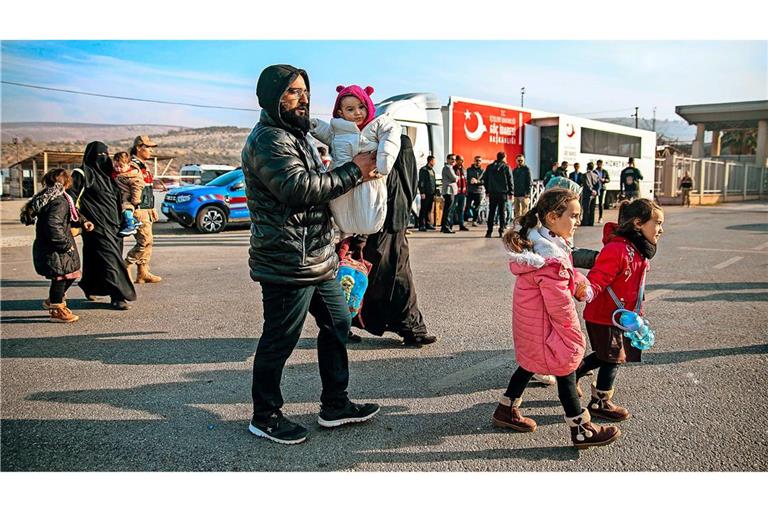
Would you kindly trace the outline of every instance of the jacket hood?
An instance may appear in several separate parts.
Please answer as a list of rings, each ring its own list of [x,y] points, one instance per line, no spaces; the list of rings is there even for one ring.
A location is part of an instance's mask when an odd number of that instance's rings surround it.
[[[614,222],[606,222],[603,228],[603,236],[602,241],[604,245],[614,237],[615,232],[618,227],[618,224]]]
[[[548,260],[556,259],[562,261],[568,261],[570,253],[572,249],[568,241],[556,235],[550,233],[548,229],[542,226],[537,227],[528,231],[528,239],[534,243],[533,250],[525,250],[521,252],[508,252],[510,259],[509,266],[512,273],[516,275],[520,275],[537,270],[545,265]]]
[[[268,115],[274,125],[292,132],[296,132],[297,128],[286,123],[282,118],[280,114],[280,99],[293,81],[300,75],[303,77],[308,91],[310,90],[310,84],[306,71],[289,65],[281,64],[269,66],[262,71],[257,83],[257,95],[259,104]],[[309,102],[306,109],[310,110]]]

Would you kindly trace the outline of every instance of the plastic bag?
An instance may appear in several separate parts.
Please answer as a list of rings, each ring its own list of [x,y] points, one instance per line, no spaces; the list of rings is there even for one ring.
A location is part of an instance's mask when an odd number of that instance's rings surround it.
[[[368,286],[368,275],[373,265],[363,259],[354,259],[353,255],[350,251],[350,240],[348,237],[339,244],[338,252],[340,259],[339,267],[336,279],[341,287],[343,296],[347,304],[351,317],[355,317],[359,312],[362,307],[363,299]]]
[[[385,222],[387,197],[386,177],[364,182],[350,191],[330,202],[330,208],[335,221],[342,233],[357,234],[372,234],[381,230]]]

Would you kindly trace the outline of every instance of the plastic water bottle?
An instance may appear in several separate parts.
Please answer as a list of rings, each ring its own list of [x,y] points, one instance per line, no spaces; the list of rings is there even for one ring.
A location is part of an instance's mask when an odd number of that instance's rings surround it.
[[[619,321],[625,331],[625,336],[629,338],[632,346],[641,350],[645,350],[651,348],[655,342],[655,335],[649,326],[648,322],[635,312],[629,311],[623,311]]]

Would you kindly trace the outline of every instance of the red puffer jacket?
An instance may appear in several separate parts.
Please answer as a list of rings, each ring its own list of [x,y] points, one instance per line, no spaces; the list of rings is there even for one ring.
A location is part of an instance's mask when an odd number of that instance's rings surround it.
[[[612,315],[617,307],[607,290],[609,284],[616,295],[623,304],[625,309],[635,310],[640,283],[649,265],[648,261],[634,246],[629,240],[613,234],[617,227],[616,223],[609,222],[604,225],[603,240],[604,246],[587,277],[594,293],[594,299],[586,305],[583,315],[586,321],[604,325],[612,325]]]

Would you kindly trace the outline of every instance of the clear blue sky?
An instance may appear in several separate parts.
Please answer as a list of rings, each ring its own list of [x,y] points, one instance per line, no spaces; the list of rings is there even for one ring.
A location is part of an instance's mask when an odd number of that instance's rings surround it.
[[[658,119],[675,119],[674,106],[684,104],[751,100],[768,98],[768,41],[315,41],[2,41],[2,80],[103,94],[256,109],[255,84],[261,69],[272,63],[289,63],[308,70],[311,82],[313,114],[329,114],[338,84],[373,85],[375,102],[400,93],[421,91],[438,93],[445,103],[451,95],[519,105],[521,86],[526,88],[525,107],[595,117],[628,117],[638,105],[642,117],[650,118],[655,105]],[[194,126],[226,125],[251,126],[257,121],[258,113],[138,103],[23,88],[2,84],[2,122],[78,122],[117,124],[142,123]]]

